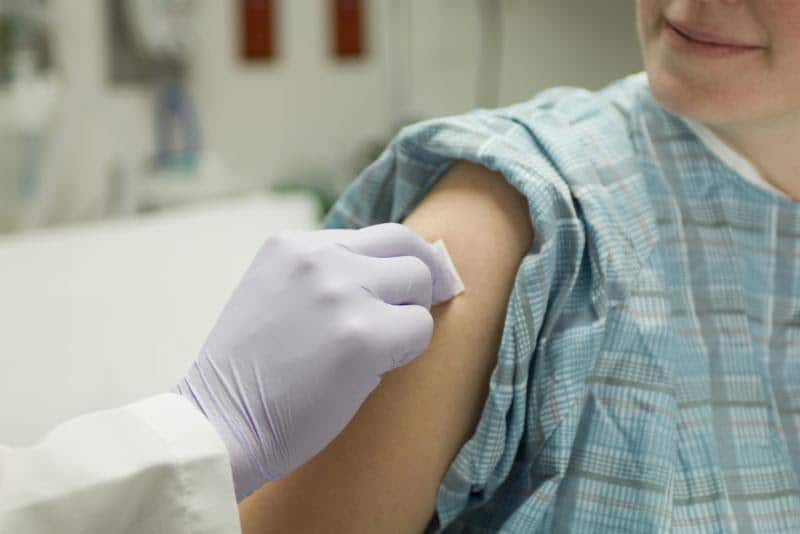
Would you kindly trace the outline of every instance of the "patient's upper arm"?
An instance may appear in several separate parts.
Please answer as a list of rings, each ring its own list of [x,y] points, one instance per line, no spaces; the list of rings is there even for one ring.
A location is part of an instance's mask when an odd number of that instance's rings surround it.
[[[449,303],[434,307],[435,331],[430,348],[411,364],[387,374],[344,431],[321,453],[286,478],[267,485],[240,504],[243,532],[420,532],[432,517],[438,485],[460,447],[469,439],[480,416],[499,345],[508,300],[519,264],[531,244],[532,232],[525,199],[499,175],[473,163],[461,162],[453,165],[404,223],[430,241],[443,238],[466,285],[466,292]]]

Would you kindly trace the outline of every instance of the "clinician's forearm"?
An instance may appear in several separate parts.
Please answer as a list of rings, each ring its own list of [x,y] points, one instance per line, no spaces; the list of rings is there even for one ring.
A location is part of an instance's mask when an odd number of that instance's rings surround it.
[[[502,331],[506,305],[520,261],[530,246],[532,235],[525,199],[498,175],[474,164],[458,163],[442,179],[405,222],[428,240],[444,239],[466,285],[466,292],[448,304],[434,308],[435,327],[431,347],[411,364],[387,374],[342,434],[325,450],[288,477],[263,487],[239,506],[244,533],[289,532],[420,532],[433,514],[437,487],[456,453],[473,432],[483,406]]]

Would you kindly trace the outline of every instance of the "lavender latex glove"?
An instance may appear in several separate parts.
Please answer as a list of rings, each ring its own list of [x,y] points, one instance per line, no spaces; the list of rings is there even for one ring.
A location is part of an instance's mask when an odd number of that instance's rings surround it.
[[[443,246],[429,244],[411,230],[398,224],[384,224],[357,230],[326,230],[285,235],[266,241],[224,309],[193,366],[172,391],[186,397],[204,413],[226,445],[231,459],[237,502],[268,481],[284,476],[315,455],[339,434],[380,381],[382,375],[419,355],[428,347],[434,325],[429,306],[451,298],[464,289]]]

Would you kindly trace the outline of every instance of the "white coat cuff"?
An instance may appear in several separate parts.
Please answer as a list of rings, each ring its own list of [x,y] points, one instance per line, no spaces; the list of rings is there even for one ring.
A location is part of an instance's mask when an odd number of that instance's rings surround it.
[[[202,413],[181,395],[165,393],[129,405],[121,409],[142,420],[159,436],[176,465],[178,482],[184,494],[188,523],[197,525],[196,532],[208,532],[227,531],[227,527],[235,526],[238,531],[239,519],[229,458],[226,447],[216,431]]]

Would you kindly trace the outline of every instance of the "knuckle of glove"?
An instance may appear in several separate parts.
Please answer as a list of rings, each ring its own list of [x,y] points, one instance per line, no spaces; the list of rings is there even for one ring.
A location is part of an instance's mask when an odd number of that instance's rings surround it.
[[[305,251],[301,252],[296,252],[294,260],[294,273],[303,277],[311,277],[319,271],[321,266],[319,260],[313,255]]]
[[[343,305],[347,300],[347,289],[341,284],[336,283],[332,280],[325,280],[319,284],[319,288],[317,290],[317,303],[328,308],[337,308]]]
[[[334,338],[334,342],[337,349],[345,358],[357,358],[365,354],[371,354],[375,351],[374,342],[375,335],[367,318],[357,315],[342,318],[338,324]]]
[[[324,269],[324,260],[322,256],[311,248],[307,248],[296,246],[287,251],[287,257],[291,270],[291,275],[296,279],[306,283],[318,282]]]
[[[254,264],[259,265],[269,265],[280,264],[291,274],[303,273],[304,269],[307,270],[316,263],[314,259],[303,246],[303,242],[298,240],[287,234],[279,234],[270,238],[265,242],[260,251]]]
[[[270,237],[266,240],[262,246],[259,256],[265,255],[270,256],[274,256],[275,254],[279,254],[292,248],[293,241],[289,235],[285,233],[281,233]]]

